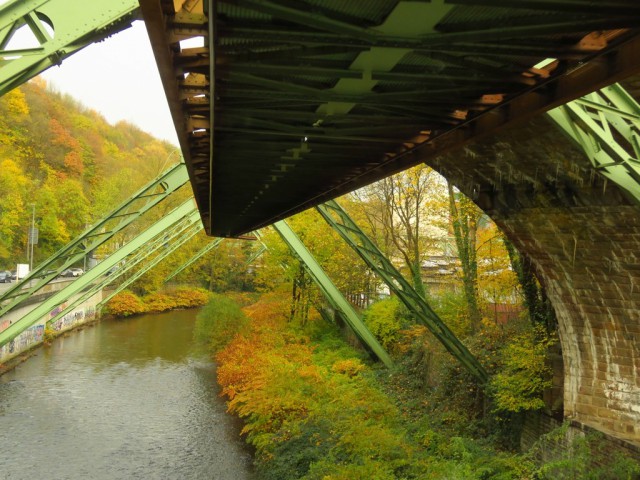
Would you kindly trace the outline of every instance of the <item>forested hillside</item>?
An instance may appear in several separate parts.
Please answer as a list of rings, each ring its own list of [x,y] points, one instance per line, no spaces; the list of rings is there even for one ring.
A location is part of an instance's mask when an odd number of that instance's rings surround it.
[[[52,91],[42,80],[37,79],[0,97],[0,268],[8,268],[26,260],[27,231],[34,211],[39,232],[39,242],[35,251],[35,263],[47,257],[138,189],[178,159],[176,148],[167,142],[157,140],[137,127],[124,121],[112,126],[98,113],[85,107],[69,96]]]

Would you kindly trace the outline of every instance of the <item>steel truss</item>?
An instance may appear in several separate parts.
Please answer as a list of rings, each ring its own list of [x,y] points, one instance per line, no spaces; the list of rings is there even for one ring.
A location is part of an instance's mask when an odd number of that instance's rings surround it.
[[[387,352],[368,329],[352,306],[341,293],[306,247],[285,221],[278,221],[272,225],[283,240],[302,263],[334,309],[342,314],[343,318],[357,336],[387,367],[391,367],[393,363]]]
[[[58,65],[66,58],[89,44],[103,40],[109,36],[130,26],[137,17],[139,5],[138,0],[104,0],[88,2],[84,0],[14,0],[0,7],[0,95],[4,94],[54,65]]]
[[[338,204],[333,200],[315,207],[322,216],[358,254],[376,274],[380,276],[394,294],[400,299],[419,322],[426,326],[451,354],[477,379],[484,384],[488,380],[488,375],[485,369],[433,310],[425,300],[415,290],[377,247]]]
[[[65,269],[71,266],[95,249],[102,245],[153,207],[165,199],[188,181],[187,170],[183,162],[172,167],[148,184],[126,201],[101,220],[95,224],[35,268],[21,281],[13,285],[0,296],[0,303],[4,303],[0,308],[0,317],[17,306],[26,299],[42,288],[61,273]]]
[[[570,137],[585,153],[596,170],[626,191],[636,202],[640,202],[640,106],[620,84],[614,84],[547,112],[548,115],[564,133]]]
[[[167,282],[176,276],[202,257],[210,251],[218,247],[223,240],[223,238],[215,238],[214,240],[205,246],[192,257],[169,275],[165,278],[164,282]]]
[[[122,282],[97,304],[97,308],[101,307],[113,297],[127,287],[189,240],[202,229],[202,225],[197,222],[199,216],[195,212],[180,220],[130,255],[127,259],[123,260],[124,265],[112,273],[108,272],[69,303],[65,303],[65,307],[46,323],[53,323],[70,312],[78,305],[91,297],[111,283],[122,277],[150,256],[157,254],[149,261]]]
[[[165,259],[197,234],[203,229],[198,211],[194,210],[190,215],[183,220],[176,230],[167,239],[167,234],[163,235],[161,240],[158,241],[152,251],[145,253],[141,251],[140,260],[146,258],[153,253],[157,253],[155,257],[123,282],[119,284],[115,290],[107,295],[98,303],[97,307],[102,307],[112,298],[138,279]]]
[[[49,314],[54,309],[97,282],[113,267],[124,261],[127,257],[154,240],[159,235],[165,233],[167,229],[176,223],[185,220],[190,223],[196,222],[199,217],[195,201],[192,197],[119,249],[106,259],[59,291],[52,295],[6,329],[0,333],[0,347]],[[161,239],[166,242],[164,234]]]

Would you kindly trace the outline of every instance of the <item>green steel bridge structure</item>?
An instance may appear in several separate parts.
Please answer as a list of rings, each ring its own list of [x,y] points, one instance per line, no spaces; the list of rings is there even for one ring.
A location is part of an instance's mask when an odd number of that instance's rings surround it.
[[[618,82],[640,71],[640,4],[635,0],[616,0],[598,3],[586,0],[444,0],[422,1],[388,0],[355,1],[327,0],[99,0],[88,4],[79,0],[11,0],[0,5],[0,94],[6,93],[88,45],[105,39],[139,20],[145,21],[184,159],[156,179],[0,296],[0,316],[18,307],[67,268],[123,230],[188,182],[194,195],[112,254],[0,333],[0,347],[58,307],[55,320],[126,272],[130,273],[104,301],[161,261],[202,230],[215,239],[192,259],[203,257],[223,240],[273,226],[303,264],[333,307],[376,358],[391,366],[390,358],[284,219],[313,206],[463,366],[483,384],[488,378],[484,368],[334,199],[349,192],[492,133],[501,128],[543,112],[586,154],[595,170],[620,187],[633,202],[640,201],[640,106]],[[196,38],[202,46],[186,46]]]

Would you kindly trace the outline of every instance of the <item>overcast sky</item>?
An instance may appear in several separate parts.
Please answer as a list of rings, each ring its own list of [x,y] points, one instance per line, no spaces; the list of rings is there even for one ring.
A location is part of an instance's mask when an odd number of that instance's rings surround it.
[[[110,123],[125,120],[136,125],[141,129],[157,137],[178,145],[177,138],[144,24],[138,20],[133,26],[99,43],[91,45],[71,56],[59,66],[50,68],[41,75],[55,89],[69,94],[85,105],[103,114]]]

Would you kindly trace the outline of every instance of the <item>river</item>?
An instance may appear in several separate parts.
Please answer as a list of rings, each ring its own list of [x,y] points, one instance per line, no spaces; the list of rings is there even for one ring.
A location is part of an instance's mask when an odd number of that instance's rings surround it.
[[[211,362],[192,353],[191,342],[196,310],[186,310],[121,320],[105,321],[55,340],[51,346],[42,348],[32,357],[0,378],[0,477],[4,480],[40,479],[61,480],[89,479],[234,480],[253,479],[250,456],[239,436],[239,425],[225,411],[224,401],[218,396],[214,366]]]

